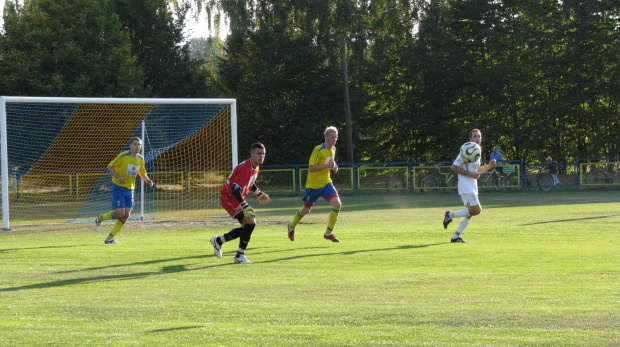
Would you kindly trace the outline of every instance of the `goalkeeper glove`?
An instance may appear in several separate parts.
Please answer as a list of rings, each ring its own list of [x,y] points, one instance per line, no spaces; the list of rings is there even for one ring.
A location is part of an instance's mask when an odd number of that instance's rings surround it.
[[[270,198],[266,193],[260,192],[256,197],[259,203],[263,205],[268,203],[270,202]]]
[[[240,204],[241,208],[242,206],[244,217],[248,219],[254,219],[256,215],[254,209],[250,206],[245,201]]]

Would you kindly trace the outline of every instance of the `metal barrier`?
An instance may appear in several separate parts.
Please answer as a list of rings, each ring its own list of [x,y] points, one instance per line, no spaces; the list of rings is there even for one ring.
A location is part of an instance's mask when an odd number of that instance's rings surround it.
[[[596,190],[620,189],[620,159],[615,158],[613,159],[588,159],[580,160],[578,166],[580,173],[578,183],[581,186]]]
[[[620,189],[620,157],[611,159],[583,159],[575,163],[564,163],[556,164],[558,181],[554,182],[547,164],[525,164],[518,160],[509,161],[493,170],[482,174],[478,182],[479,190],[513,191],[527,189],[549,190],[556,187],[575,187],[599,190]],[[451,169],[452,162],[391,162],[389,163],[371,163],[339,164],[339,173],[330,175],[338,191],[397,192],[426,193],[457,192],[458,179]],[[77,197],[84,194],[90,194],[101,173],[83,172],[48,173],[29,173],[29,180],[21,180],[27,171],[13,170],[11,174],[9,189],[18,200],[21,193],[32,193],[43,189],[49,184],[38,183],[53,180],[55,189],[61,189],[66,195]],[[221,188],[228,171],[217,172],[193,168],[189,170],[182,170],[159,172],[150,172],[160,190],[190,193],[194,190]],[[301,194],[304,190],[308,172],[307,165],[263,165],[257,183],[261,189],[271,193],[292,194]]]
[[[559,187],[586,187],[592,189],[620,189],[620,159],[586,159],[573,163],[564,163],[556,164],[558,181],[554,182],[547,164],[525,164],[519,160],[511,160],[493,170],[482,174],[478,182],[480,190],[517,191],[528,189],[539,189],[545,191]],[[392,162],[388,163],[373,163],[339,164],[339,173],[330,175],[338,191],[399,192],[428,193],[456,192],[458,188],[458,179],[451,169],[452,162]],[[304,189],[308,172],[307,165],[273,166],[264,165],[261,169],[258,185],[266,191],[300,194]]]
[[[396,192],[403,192],[409,189],[409,166],[404,166],[396,164],[392,165],[379,163],[380,164],[364,164],[356,166],[358,189],[365,190],[384,190]]]

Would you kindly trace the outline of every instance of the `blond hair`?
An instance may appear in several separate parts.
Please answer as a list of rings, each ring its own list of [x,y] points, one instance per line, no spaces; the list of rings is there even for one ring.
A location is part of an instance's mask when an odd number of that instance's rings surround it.
[[[324,134],[325,136],[330,135],[328,134],[334,133],[338,134],[338,129],[334,126],[329,126],[325,129]]]

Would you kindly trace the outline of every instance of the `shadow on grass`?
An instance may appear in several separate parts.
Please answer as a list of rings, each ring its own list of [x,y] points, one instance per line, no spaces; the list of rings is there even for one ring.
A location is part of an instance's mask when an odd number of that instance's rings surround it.
[[[613,217],[615,216],[611,215],[607,215],[605,216],[589,217],[577,218],[565,219],[546,221],[539,222],[524,224],[519,225],[522,226],[527,226],[543,224],[557,223],[568,222],[580,221],[587,220],[601,219]]]
[[[24,290],[41,289],[60,287],[70,285],[83,284],[106,281],[131,280],[149,277],[149,276],[162,275],[191,271],[203,270],[225,266],[238,265],[231,262],[229,263],[223,263],[195,268],[187,268],[187,265],[174,265],[161,267],[160,272],[146,271],[137,273],[97,276],[60,280],[14,287],[0,288],[0,292],[11,292]],[[449,244],[450,242],[439,243],[420,245],[405,245],[387,248],[357,250],[329,253],[321,253],[298,255],[259,262],[254,264],[263,264],[280,262],[288,260],[308,258],[324,256],[349,255],[373,252],[383,252],[387,251],[412,249]],[[99,270],[109,268],[137,265],[146,265],[174,261],[192,259],[200,259],[210,257],[206,255],[176,258],[162,259],[157,260],[116,265],[64,272],[65,273]],[[259,251],[252,254],[265,254],[274,252],[276,251]],[[310,249],[319,248],[329,248],[327,247],[314,247]],[[299,249],[291,249],[288,251],[296,251]],[[281,249],[276,252],[282,252]]]
[[[442,242],[440,243],[429,244],[421,245],[406,245],[388,248],[368,249],[347,251],[332,253],[322,253],[302,255],[293,256],[276,259],[260,262],[260,264],[277,262],[295,259],[299,259],[316,257],[321,256],[349,255],[373,252],[382,252],[396,250],[401,250],[421,248],[426,248],[426,247],[442,245],[446,244],[450,244],[452,242]]]
[[[99,282],[106,281],[131,280],[149,277],[150,276],[198,270],[223,266],[234,265],[233,263],[227,263],[225,264],[221,264],[193,269],[187,269],[185,265],[170,266],[162,267],[160,272],[147,271],[143,272],[128,274],[123,274],[102,276],[98,276],[79,278],[54,281],[15,287],[11,287],[0,289],[1,292],[8,292],[24,290],[52,288],[79,284]],[[200,256],[201,259],[206,256]]]
[[[154,264],[170,262],[175,261],[195,259],[200,259],[204,258],[211,257],[210,255],[198,255],[194,256],[171,258],[161,259],[144,261],[128,263],[124,264],[118,264],[95,267],[73,270],[61,271],[55,273],[64,274],[89,271],[94,271],[131,266],[150,265]],[[255,254],[266,254],[276,252],[281,252],[281,250],[273,251],[259,251],[265,248],[266,247],[257,247],[252,249],[252,253]],[[236,252],[236,248],[233,250],[222,253],[225,254],[230,254],[231,258]],[[310,247],[305,250],[316,249],[323,249],[328,247]],[[173,272],[172,270],[167,272]]]
[[[162,259],[137,262],[122,264],[109,265],[82,269],[75,270],[61,271],[56,273],[63,274],[88,271],[95,271],[99,270],[117,268],[129,266],[150,265],[160,263],[183,260],[196,259],[206,258],[206,255],[201,255],[197,256],[182,257]]]
[[[149,331],[147,332],[152,333],[156,333],[174,331],[185,330],[203,328],[203,326],[194,325],[196,326],[188,326],[171,328],[163,329],[157,329]]]

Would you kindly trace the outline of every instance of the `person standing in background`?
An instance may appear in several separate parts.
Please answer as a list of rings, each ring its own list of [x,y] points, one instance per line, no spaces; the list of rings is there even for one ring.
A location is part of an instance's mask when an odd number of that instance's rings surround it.
[[[557,167],[558,165],[557,161],[554,161],[550,156],[546,158],[546,163],[548,167],[548,170],[551,175],[553,179],[553,185],[559,185],[560,183],[558,177],[558,171]]]

